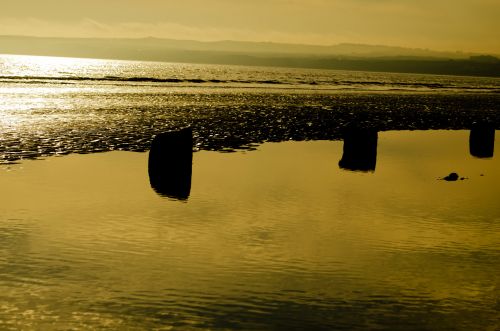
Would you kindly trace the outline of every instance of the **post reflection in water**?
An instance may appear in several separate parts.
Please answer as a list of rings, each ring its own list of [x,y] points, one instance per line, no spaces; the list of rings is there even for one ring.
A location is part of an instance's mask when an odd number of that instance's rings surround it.
[[[489,158],[493,157],[494,153],[495,133],[495,129],[492,125],[486,124],[478,124],[473,126],[470,132],[469,141],[470,154],[475,157],[480,158]]]
[[[342,157],[338,164],[340,168],[353,171],[374,172],[376,167],[377,151],[378,133],[375,129],[351,128],[346,129],[343,135],[344,141]]]
[[[191,128],[184,128],[179,130],[162,133],[156,136],[153,140],[149,154],[148,167],[149,178],[151,186],[159,195],[180,200],[187,200],[190,194],[191,189],[192,167],[192,149],[193,141]]]

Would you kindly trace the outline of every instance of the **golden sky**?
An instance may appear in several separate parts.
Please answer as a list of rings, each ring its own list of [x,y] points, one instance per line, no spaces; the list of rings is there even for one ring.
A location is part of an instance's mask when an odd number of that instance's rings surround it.
[[[156,0],[18,0],[14,1],[2,1],[0,13],[0,35],[60,36],[67,37],[159,37],[180,39],[266,41],[314,44],[362,43],[453,51],[457,50],[500,54],[500,0],[184,0],[180,1]]]

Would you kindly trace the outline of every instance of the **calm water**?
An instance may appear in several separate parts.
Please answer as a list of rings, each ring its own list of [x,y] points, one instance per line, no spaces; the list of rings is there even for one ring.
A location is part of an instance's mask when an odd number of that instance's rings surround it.
[[[341,169],[338,164],[343,154],[343,141],[265,143],[252,152],[222,153],[203,151],[194,154],[191,195],[186,201],[162,197],[150,188],[147,169],[147,153],[116,152],[86,155],[72,155],[1,166],[0,245],[0,329],[191,329],[320,330],[343,329],[462,330],[495,330],[499,328],[500,220],[500,181],[498,140],[493,157],[479,158],[469,155],[469,131],[379,132],[375,170],[364,172]],[[468,179],[451,182],[438,180],[453,171]]]

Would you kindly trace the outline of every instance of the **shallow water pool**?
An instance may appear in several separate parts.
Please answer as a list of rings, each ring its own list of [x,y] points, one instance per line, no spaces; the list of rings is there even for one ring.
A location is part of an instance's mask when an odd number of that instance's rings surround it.
[[[498,143],[492,157],[482,158],[471,156],[468,131],[379,132],[370,147],[368,167],[338,166],[346,152],[343,141],[322,141],[265,143],[257,151],[232,153],[196,152],[193,157],[191,193],[186,201],[160,195],[149,186],[147,153],[117,152],[57,157],[0,166],[1,197],[0,212],[0,329],[182,329],[329,330],[333,329],[494,330],[499,327],[500,221],[500,169]],[[457,172],[463,180],[451,181],[440,180],[451,172]]]

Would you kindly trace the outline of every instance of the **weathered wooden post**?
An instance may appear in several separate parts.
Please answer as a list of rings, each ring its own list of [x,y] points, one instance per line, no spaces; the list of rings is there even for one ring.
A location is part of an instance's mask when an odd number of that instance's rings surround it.
[[[189,197],[191,188],[193,144],[192,129],[189,127],[177,130],[165,132],[157,135],[153,140],[149,154],[148,169],[151,187],[160,195],[181,200],[185,200]]]
[[[345,128],[343,135],[344,140],[343,151],[343,155],[339,163],[339,167],[343,169],[354,171],[372,172],[375,171],[377,154],[378,132],[374,129],[366,129],[354,127]]]
[[[470,154],[475,157],[480,158],[489,158],[493,157],[494,153],[495,133],[495,129],[493,125],[485,123],[481,123],[473,126],[470,132],[469,140],[469,144]]]

